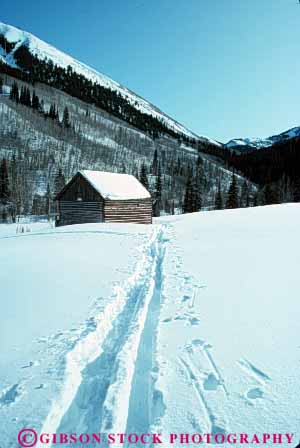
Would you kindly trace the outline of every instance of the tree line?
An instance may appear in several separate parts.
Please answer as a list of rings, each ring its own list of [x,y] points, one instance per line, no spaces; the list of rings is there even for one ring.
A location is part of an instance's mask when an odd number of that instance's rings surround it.
[[[211,155],[218,159],[227,169],[235,171],[257,185],[257,204],[262,205],[278,204],[288,202],[300,202],[300,138],[296,137],[288,140],[273,144],[271,147],[256,149],[251,149],[240,151],[223,147],[209,147],[199,148],[199,152]]]
[[[41,114],[46,118],[50,118],[67,129],[71,128],[70,116],[69,111],[67,106],[65,106],[63,112],[61,121],[60,122],[59,111],[55,103],[51,104],[48,111],[45,109],[44,102],[39,97],[33,89],[32,95],[29,88],[25,86],[19,87],[18,82],[14,81],[11,87],[10,91],[9,98],[16,103],[29,107]],[[0,77],[0,88],[3,81]]]
[[[16,158],[15,154],[9,163],[6,158],[3,158],[0,164],[0,222],[16,222],[17,217],[22,214],[45,215],[49,218],[55,211],[55,198],[57,194],[65,186],[65,177],[61,168],[58,168],[54,176],[53,186],[48,183],[45,195],[34,195],[31,202],[27,194],[30,185],[28,182],[28,176],[24,176],[28,167],[26,162],[20,155]]]

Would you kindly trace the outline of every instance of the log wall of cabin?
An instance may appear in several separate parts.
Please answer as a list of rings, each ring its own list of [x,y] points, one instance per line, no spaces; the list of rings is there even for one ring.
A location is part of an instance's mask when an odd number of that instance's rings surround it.
[[[104,218],[103,212],[104,208],[104,202],[100,194],[95,190],[91,186],[81,175],[77,175],[60,195],[59,197],[58,206],[59,218],[58,225],[65,225],[85,223],[92,223],[103,222]]]
[[[86,223],[96,223],[103,222],[103,203],[94,201],[90,202],[86,201],[82,202],[70,201],[59,201],[59,218],[58,225],[66,225]]]
[[[77,174],[73,179],[67,186],[67,187],[59,196],[59,201],[78,201],[79,197],[83,202],[86,201],[90,202],[93,201],[99,201],[103,202],[101,195],[88,183],[83,176]]]
[[[150,197],[146,199],[132,200],[110,200],[106,199],[104,203],[104,218],[105,222],[120,223],[129,223],[152,224],[152,201]]]

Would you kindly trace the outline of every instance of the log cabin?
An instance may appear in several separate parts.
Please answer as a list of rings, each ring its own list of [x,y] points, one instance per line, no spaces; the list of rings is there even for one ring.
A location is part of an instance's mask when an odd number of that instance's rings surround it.
[[[75,175],[56,196],[57,206],[57,214],[56,225],[60,226],[73,224],[106,222],[111,223],[129,223],[152,224],[152,202],[151,195],[143,185],[132,175],[88,170],[81,170]]]

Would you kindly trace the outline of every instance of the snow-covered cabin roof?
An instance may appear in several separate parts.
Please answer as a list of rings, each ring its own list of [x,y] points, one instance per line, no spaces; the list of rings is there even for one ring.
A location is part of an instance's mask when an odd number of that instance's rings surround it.
[[[104,199],[118,200],[135,199],[141,199],[150,198],[150,194],[144,186],[132,175],[90,170],[83,170],[78,172],[101,194]]]

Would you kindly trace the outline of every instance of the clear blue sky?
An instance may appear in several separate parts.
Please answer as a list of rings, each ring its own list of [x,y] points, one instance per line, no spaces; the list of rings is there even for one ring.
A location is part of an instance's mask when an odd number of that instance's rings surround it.
[[[115,79],[147,99],[196,132],[224,141],[236,137],[257,136],[264,137],[300,124],[300,4],[298,0],[55,0],[48,1],[34,0],[10,0],[2,2],[0,20],[27,30],[71,55]]]

